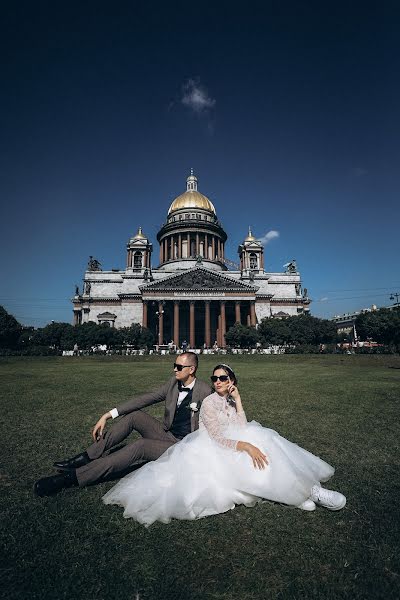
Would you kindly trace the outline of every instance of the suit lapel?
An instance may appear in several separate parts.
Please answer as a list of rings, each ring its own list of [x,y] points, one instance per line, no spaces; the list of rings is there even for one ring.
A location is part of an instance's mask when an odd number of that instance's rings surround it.
[[[169,429],[170,425],[171,427],[175,414],[177,405],[178,393],[178,383],[175,379],[175,382],[170,389],[170,391],[166,398],[165,405],[165,423]]]

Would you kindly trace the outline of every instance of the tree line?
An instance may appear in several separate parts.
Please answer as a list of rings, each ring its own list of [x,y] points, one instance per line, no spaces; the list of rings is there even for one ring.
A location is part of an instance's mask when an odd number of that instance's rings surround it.
[[[41,328],[24,327],[0,305],[0,349],[6,349],[25,354],[56,354],[64,350],[73,350],[76,345],[81,350],[89,350],[95,347],[105,345],[109,348],[113,349],[129,346],[135,348],[151,348],[154,343],[154,336],[150,330],[137,324],[125,328],[117,329],[105,324],[100,325],[90,322],[74,326],[68,323],[58,322],[53,322]]]
[[[74,326],[70,324],[55,322],[38,329],[24,327],[0,305],[0,350],[11,350],[25,354],[58,353],[62,350],[73,350],[76,344],[80,350],[88,350],[94,346],[105,345],[110,349],[129,346],[135,348],[152,348],[155,343],[155,337],[151,331],[136,324],[126,328],[116,329],[105,324],[99,325],[93,322]],[[276,346],[286,346],[289,351],[316,351],[323,345],[335,346],[343,337],[338,336],[335,325],[331,320],[317,318],[310,315],[302,315],[279,319],[264,318],[257,328],[237,323],[227,331],[225,338],[227,345],[233,348],[251,348]],[[358,315],[355,324],[358,338],[365,341],[372,340],[397,353],[400,349],[400,307],[392,309],[383,309]]]

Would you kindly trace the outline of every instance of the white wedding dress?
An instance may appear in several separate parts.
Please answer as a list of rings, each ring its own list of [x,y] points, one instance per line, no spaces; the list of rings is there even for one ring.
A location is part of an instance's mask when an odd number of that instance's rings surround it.
[[[181,441],[168,449],[158,460],[148,463],[137,471],[126,476],[103,497],[105,504],[118,504],[125,508],[124,517],[131,518],[147,526],[157,520],[166,523],[173,519],[195,519],[228,511],[238,504],[251,506],[263,499],[269,500],[294,506],[298,506],[309,498],[312,487],[328,480],[334,473],[333,467],[314,455],[282,437],[276,431],[263,427],[255,421],[247,423],[244,411],[237,414],[236,407],[214,392],[202,402],[199,430],[187,436]],[[249,455],[245,452],[236,451],[236,443],[240,440],[252,443],[267,455],[269,464],[262,470],[255,469]]]

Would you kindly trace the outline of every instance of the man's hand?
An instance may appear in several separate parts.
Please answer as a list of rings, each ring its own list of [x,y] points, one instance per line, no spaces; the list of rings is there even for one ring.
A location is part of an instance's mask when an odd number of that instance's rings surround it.
[[[111,418],[111,414],[112,413],[108,412],[101,416],[101,417],[96,424],[93,430],[92,435],[94,441],[98,441],[98,439],[100,439],[103,434],[104,429],[106,425],[107,419]]]
[[[266,455],[262,453],[260,449],[250,443],[246,442],[239,441],[237,445],[237,450],[247,452],[252,459],[254,468],[263,469],[269,464],[269,462]]]

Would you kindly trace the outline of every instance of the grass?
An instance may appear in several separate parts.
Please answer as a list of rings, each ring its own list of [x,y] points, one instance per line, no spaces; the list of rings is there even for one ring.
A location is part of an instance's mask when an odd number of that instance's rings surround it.
[[[400,598],[400,568],[398,555],[399,501],[399,435],[398,420],[400,356],[329,356],[234,356],[228,360],[237,372],[248,418],[257,420],[332,463],[337,470],[331,486],[348,495],[347,508],[337,513],[320,509],[311,514],[266,502],[251,508],[239,507],[225,514],[193,522],[173,521],[170,525],[156,524],[147,529],[131,520],[124,520],[121,507],[103,505],[100,498],[112,486],[111,482],[80,490],[69,489],[54,497],[37,500],[32,494],[33,481],[52,472],[52,462],[77,453],[90,442],[90,431],[98,416],[124,399],[157,386],[171,374],[171,357],[93,358],[12,358],[0,360],[2,432],[1,436],[0,507],[2,518],[0,536],[3,552],[0,589],[6,599],[153,600],[357,599]],[[216,357],[202,357],[199,377],[208,378]],[[160,416],[163,408],[157,407],[151,411]]]

